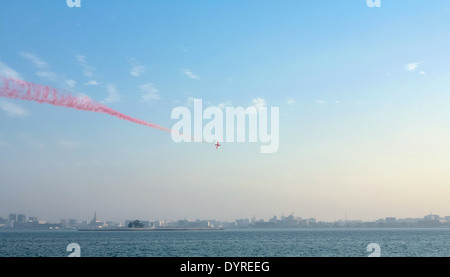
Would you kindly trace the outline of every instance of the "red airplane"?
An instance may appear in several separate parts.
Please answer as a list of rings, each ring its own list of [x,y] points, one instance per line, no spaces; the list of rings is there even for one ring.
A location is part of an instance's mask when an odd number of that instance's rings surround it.
[[[217,143],[215,144],[216,148],[217,150],[219,146],[221,146],[217,140]]]

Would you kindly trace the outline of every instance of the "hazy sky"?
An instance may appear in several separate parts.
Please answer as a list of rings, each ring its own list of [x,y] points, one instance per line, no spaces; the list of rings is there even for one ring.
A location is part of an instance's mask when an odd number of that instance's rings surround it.
[[[170,134],[117,119],[107,115],[0,98],[0,217],[16,212],[51,220],[66,218],[91,219],[95,210],[100,220],[151,219],[207,219],[230,220],[255,216],[264,219],[294,212],[296,216],[321,220],[354,219],[373,220],[382,217],[420,217],[431,212],[450,216],[450,3],[446,0],[381,0],[382,8],[367,8],[366,0],[256,1],[196,1],[101,1],[81,0],[82,8],[68,8],[65,0],[9,1],[0,2],[0,75],[42,84],[86,95],[123,113],[170,128],[177,121],[170,118],[173,107],[190,106],[194,97],[203,99],[204,106],[249,106],[257,104],[280,108],[280,148],[275,154],[261,154],[259,143],[224,143],[218,151],[211,145],[199,143],[173,143]]]

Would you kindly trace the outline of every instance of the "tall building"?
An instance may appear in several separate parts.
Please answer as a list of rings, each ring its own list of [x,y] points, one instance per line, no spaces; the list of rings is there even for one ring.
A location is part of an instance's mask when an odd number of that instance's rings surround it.
[[[94,217],[92,221],[90,222],[92,223],[96,223],[97,222],[96,211],[94,213]]]
[[[8,218],[10,222],[17,221],[17,217],[16,214],[14,214],[10,213]]]
[[[104,223],[98,220],[96,215],[96,211],[94,214],[94,217],[89,224],[89,226],[91,226],[97,228],[102,228],[104,225]]]
[[[26,222],[26,215],[24,214],[19,214],[17,217],[17,222]]]

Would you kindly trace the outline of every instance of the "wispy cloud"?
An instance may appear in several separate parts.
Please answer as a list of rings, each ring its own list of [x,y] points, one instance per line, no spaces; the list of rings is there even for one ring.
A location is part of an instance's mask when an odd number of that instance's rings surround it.
[[[12,117],[24,117],[28,115],[29,114],[27,110],[20,106],[5,100],[0,100],[0,109],[4,112],[5,112],[7,116]]]
[[[96,86],[100,84],[95,80],[89,80],[88,82],[84,83],[84,85],[89,86]]]
[[[155,87],[153,83],[149,83],[141,85],[138,87],[142,92],[141,102],[146,102],[154,100],[159,100],[160,98],[159,94],[159,90]]]
[[[45,79],[54,80],[52,81],[56,80],[56,74],[50,71],[40,71],[36,72],[36,74],[39,78],[40,77]]]
[[[102,103],[110,103],[119,102],[121,99],[120,95],[115,86],[115,85],[110,84],[106,87],[108,94],[108,95],[103,101],[102,99]]]
[[[36,75],[41,78],[44,79],[65,84],[65,82],[62,82],[60,77],[58,77],[55,73],[50,70],[50,68],[49,64],[42,59],[36,55],[28,52],[20,52],[20,55],[24,58],[31,62],[37,69]]]
[[[25,58],[27,59],[35,65],[36,68],[43,69],[49,68],[49,65],[44,61],[36,55],[28,52],[20,52],[20,55]]]
[[[146,70],[145,66],[141,65],[135,58],[131,58],[130,61],[131,66],[132,66],[130,70],[130,75],[137,77],[138,77],[145,73],[146,71]]]
[[[290,105],[292,105],[296,103],[296,100],[292,98],[288,98],[287,100],[287,104]]]
[[[93,76],[93,71],[96,69],[90,65],[87,61],[87,57],[83,55],[77,55],[77,60],[80,65],[81,65],[84,76],[88,78],[92,78]]]
[[[135,58],[131,58],[130,61],[131,66],[130,73],[131,76],[138,77],[145,73],[146,69],[145,66],[141,65]]]
[[[68,86],[73,88],[74,86],[75,88],[76,82],[76,81],[71,79],[69,79],[65,81]]]
[[[418,68],[421,63],[422,62],[412,62],[414,63],[410,63],[406,65],[405,64],[405,69],[408,71],[412,72],[418,69]]]
[[[266,101],[265,99],[261,97],[257,97],[257,98],[252,99],[251,106],[250,104],[249,108],[255,108],[257,114],[258,112],[259,114],[259,108],[267,106],[266,105]]]
[[[192,72],[189,70],[182,70],[183,74],[184,74],[190,78],[193,79],[195,79],[199,80],[200,78]]]
[[[418,67],[418,63],[410,63],[406,65],[405,68],[407,71],[415,71]]]
[[[130,74],[133,76],[138,77],[144,73],[145,73],[145,69],[146,70],[144,66],[140,65],[136,65],[131,68]]]
[[[257,97],[257,98],[252,99],[253,106],[255,106],[257,108],[261,107],[265,107],[266,105],[266,101],[265,99],[261,97]]]
[[[185,106],[189,108],[192,108],[193,106],[194,100],[195,98],[191,96],[190,95],[186,101]]]
[[[325,105],[326,103],[326,101],[322,100],[320,100],[320,99],[316,101],[317,103],[321,105]]]
[[[0,75],[9,78],[19,79],[23,80],[22,76],[16,71],[10,67],[6,64],[0,61]]]

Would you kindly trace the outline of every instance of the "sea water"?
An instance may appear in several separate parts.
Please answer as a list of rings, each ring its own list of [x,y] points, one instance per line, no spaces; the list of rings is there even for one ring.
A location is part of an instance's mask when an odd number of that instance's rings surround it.
[[[85,257],[366,257],[371,254],[366,247],[373,242],[379,245],[381,257],[450,257],[450,229],[441,229],[278,229],[264,230],[260,229],[240,230],[194,231],[151,231],[147,232],[107,231],[65,231],[61,230],[45,231],[12,231],[4,230],[0,231],[0,257],[66,257],[72,253],[66,249],[71,242],[80,245],[80,256]]]

